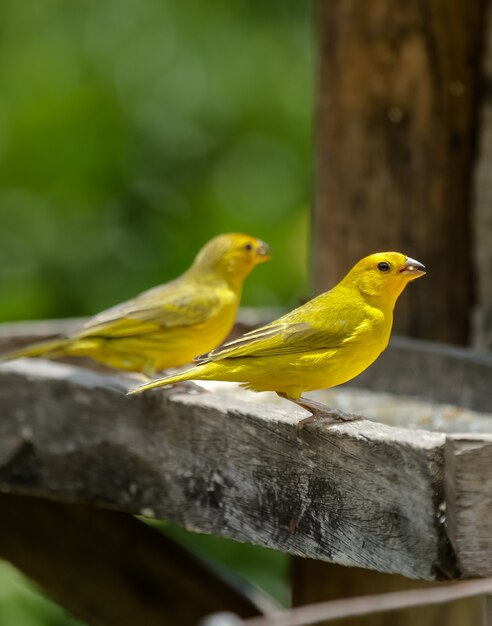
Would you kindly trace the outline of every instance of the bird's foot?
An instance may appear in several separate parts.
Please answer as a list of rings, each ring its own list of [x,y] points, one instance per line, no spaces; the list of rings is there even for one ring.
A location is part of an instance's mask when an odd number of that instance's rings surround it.
[[[302,397],[294,399],[283,393],[276,394],[283,398],[291,401],[312,414],[297,423],[296,428],[298,431],[303,429],[306,424],[312,423],[320,419],[329,420],[329,426],[339,423],[362,420],[365,418],[361,416],[352,415],[334,411],[322,403]]]

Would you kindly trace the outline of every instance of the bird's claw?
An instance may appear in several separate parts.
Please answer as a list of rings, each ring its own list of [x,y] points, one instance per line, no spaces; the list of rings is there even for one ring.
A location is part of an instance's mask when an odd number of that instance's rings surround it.
[[[338,423],[363,420],[366,419],[362,416],[348,414],[341,412],[336,412],[330,409],[321,403],[304,397],[296,398],[289,397],[286,393],[280,392],[276,392],[279,397],[293,402],[310,413],[311,415],[300,420],[296,425],[296,431],[298,432],[303,429],[305,425],[322,419],[328,421],[327,425],[331,426]]]
[[[326,425],[330,427],[337,424],[355,421],[360,421],[365,419],[363,416],[355,415],[332,411],[327,409],[316,409],[304,407],[307,410],[311,411],[311,415],[302,419],[297,423],[296,428],[298,432],[303,429],[306,424],[312,423],[321,420],[325,421]]]

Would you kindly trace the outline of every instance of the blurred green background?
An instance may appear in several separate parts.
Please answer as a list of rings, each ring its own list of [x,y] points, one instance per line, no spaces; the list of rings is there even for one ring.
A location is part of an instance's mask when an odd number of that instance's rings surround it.
[[[311,3],[294,0],[18,0],[0,4],[0,321],[89,315],[181,273],[204,241],[221,232],[241,230],[270,242],[274,260],[256,270],[246,283],[243,304],[291,306],[308,293],[308,225],[312,170],[313,42]],[[228,542],[183,536],[179,537],[265,587],[282,602],[287,602],[286,559],[281,555],[253,550]],[[8,564],[0,564],[0,625],[5,626],[45,626],[77,623],[41,596]]]
[[[273,262],[256,270],[245,289],[244,304],[293,304],[307,291],[307,234],[311,184],[312,34],[309,3],[292,0],[101,0],[18,0],[0,3],[0,273],[2,292],[0,319],[5,320],[91,314],[181,273],[204,242],[217,233],[240,230],[269,241],[275,254]]]

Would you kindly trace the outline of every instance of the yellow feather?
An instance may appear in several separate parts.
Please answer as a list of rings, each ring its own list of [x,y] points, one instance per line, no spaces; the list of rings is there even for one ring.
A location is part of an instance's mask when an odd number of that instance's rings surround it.
[[[246,235],[235,233],[218,236],[207,243],[198,254],[192,266],[179,278],[145,292],[133,299],[98,314],[68,337],[36,344],[1,355],[1,361],[22,357],[36,357],[57,358],[64,355],[89,357],[104,364],[120,369],[151,374],[169,367],[176,367],[190,362],[195,355],[212,349],[227,337],[234,323],[240,299],[243,282],[254,266],[270,258],[268,247],[264,242]]]
[[[239,382],[253,391],[274,391],[295,400],[304,392],[338,385],[353,379],[375,361],[388,344],[393,321],[393,310],[398,297],[409,282],[425,273],[422,265],[400,253],[388,252],[372,255],[360,260],[337,286],[268,325],[250,332],[198,358],[198,365],[177,375],[159,379],[140,386],[129,393],[134,393],[186,380],[215,380]]]

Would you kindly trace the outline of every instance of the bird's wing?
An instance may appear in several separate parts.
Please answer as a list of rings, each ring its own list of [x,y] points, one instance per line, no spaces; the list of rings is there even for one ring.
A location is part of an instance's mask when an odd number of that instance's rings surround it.
[[[316,316],[316,322],[304,320],[297,314],[289,314],[273,322],[255,330],[249,332],[234,340],[220,346],[207,354],[196,358],[196,362],[217,361],[228,358],[267,356],[296,354],[335,349],[339,347],[357,332],[357,328],[365,321],[362,314],[351,315],[346,317],[329,315],[325,311],[323,317]]]
[[[224,294],[220,291],[209,289],[202,289],[198,286],[184,283],[169,283],[164,286],[155,288],[142,294],[136,298],[115,306],[95,316],[85,324],[77,335],[79,337],[96,336],[117,337],[146,334],[164,329],[200,324],[206,321],[219,310],[224,303]]]

